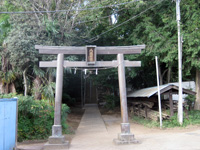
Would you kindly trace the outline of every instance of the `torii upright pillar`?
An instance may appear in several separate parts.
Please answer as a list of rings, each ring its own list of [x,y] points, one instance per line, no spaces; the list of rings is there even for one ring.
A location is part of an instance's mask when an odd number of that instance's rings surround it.
[[[65,137],[62,134],[61,118],[62,98],[63,80],[63,70],[64,58],[64,54],[58,54],[57,59],[58,64],[57,62],[56,80],[56,85],[55,102],[54,120],[54,124],[52,127],[52,136],[49,137],[48,143],[45,144],[43,148],[45,150],[62,149],[68,149],[69,147],[69,142],[67,141],[65,141]]]
[[[118,139],[115,139],[113,140],[115,144],[119,145],[120,144],[125,144],[138,143],[138,142],[134,137],[134,133],[133,135],[130,131],[130,125],[128,119],[127,99],[126,86],[125,73],[124,56],[123,54],[119,54],[117,55],[118,65],[118,73],[119,89],[120,97],[121,115],[122,122],[121,125],[121,133],[118,134]]]

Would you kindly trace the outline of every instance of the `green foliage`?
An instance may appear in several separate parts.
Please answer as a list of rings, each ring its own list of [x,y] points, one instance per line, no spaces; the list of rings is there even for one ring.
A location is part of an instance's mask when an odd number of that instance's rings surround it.
[[[54,117],[54,108],[52,105],[51,106],[47,100],[43,100],[39,101],[30,96],[25,96],[9,94],[10,95],[0,95],[0,98],[8,98],[17,97],[18,99],[18,141],[30,140],[37,139],[44,139],[48,137],[51,133]],[[62,120],[63,132],[66,133],[68,127],[66,123],[67,114],[68,114],[70,110],[68,106],[64,104],[62,106]]]
[[[194,105],[196,97],[195,95],[188,95],[185,99],[187,100],[187,104],[188,104],[190,108]]]
[[[100,70],[98,74],[99,75],[91,76],[94,80],[94,84],[97,86],[103,87],[104,89],[105,90],[110,93],[116,93],[118,88],[118,74],[117,69],[113,68],[113,69],[104,70]],[[109,59],[111,60],[110,57]]]
[[[193,125],[200,124],[200,111],[198,110],[192,110],[191,112],[190,110],[189,117],[189,123]]]
[[[113,95],[105,95],[104,98],[106,102],[106,103],[105,107],[110,110],[111,108],[112,110],[117,106],[119,106],[119,101],[120,103],[119,97],[117,97]]]
[[[174,116],[173,116],[168,120],[163,120],[163,128],[168,128],[181,127],[180,123],[178,122],[178,118],[176,113],[175,112]],[[182,126],[182,127],[186,127],[188,125],[186,120],[185,118]]]
[[[63,98],[62,96],[63,101],[64,101],[70,106],[75,106],[76,100],[76,99],[71,97],[71,96],[66,93],[63,93]]]
[[[49,104],[54,105],[55,91],[55,86],[56,88],[55,82],[51,82],[50,84],[49,82],[47,83],[42,87],[41,86],[41,91],[43,99],[48,99],[49,100]]]
[[[187,119],[185,115],[184,116],[184,120],[182,125],[180,125],[180,123],[178,121],[177,117],[177,113],[173,114],[175,115],[173,116],[168,120],[163,120],[163,128],[170,128],[181,127],[185,127],[189,125],[200,125],[200,111],[196,110],[191,110],[193,111],[189,111],[189,114]],[[158,122],[143,118],[143,117],[134,116],[132,119],[133,119],[133,121],[143,125],[147,127],[158,127],[160,126],[159,122]]]
[[[4,83],[2,84],[8,83],[8,84],[14,81],[15,80],[17,75],[15,71],[14,70],[10,70],[6,72],[0,71],[0,75],[1,81]]]
[[[159,127],[159,122],[154,121],[147,119],[145,119],[142,117],[135,116],[132,118],[134,122],[138,123],[150,128],[155,127]]]

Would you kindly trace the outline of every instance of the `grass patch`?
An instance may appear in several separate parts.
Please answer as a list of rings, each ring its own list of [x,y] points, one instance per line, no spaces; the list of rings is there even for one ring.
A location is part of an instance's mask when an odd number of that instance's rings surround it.
[[[188,118],[185,117],[185,113],[184,116],[183,124],[181,125],[179,124],[177,116],[177,113],[173,114],[175,115],[173,116],[168,120],[163,120],[163,128],[168,128],[183,127],[187,127],[189,125],[200,125],[200,111],[198,110],[193,110],[189,112],[188,117]],[[134,122],[138,123],[150,128],[154,127],[158,127],[160,126],[159,121],[154,121],[147,119],[146,119],[142,117],[135,116],[132,118]]]
[[[150,128],[155,127],[159,127],[159,122],[150,120],[151,119],[146,119],[142,117],[136,116],[134,116],[133,119],[133,121],[139,124],[141,124],[145,126]]]

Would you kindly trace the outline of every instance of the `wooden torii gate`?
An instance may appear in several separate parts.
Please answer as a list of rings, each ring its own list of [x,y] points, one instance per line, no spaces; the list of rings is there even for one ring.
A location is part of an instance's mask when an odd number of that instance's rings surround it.
[[[145,45],[125,46],[117,46],[99,47],[92,45],[83,47],[65,46],[44,46],[36,45],[35,48],[38,49],[40,54],[53,54],[57,55],[57,61],[40,61],[40,67],[57,67],[56,82],[55,105],[54,120],[54,124],[52,127],[52,136],[49,137],[49,142],[45,145],[44,149],[57,148],[67,148],[69,144],[65,140],[64,136],[62,135],[61,116],[62,91],[63,85],[63,67],[67,68],[68,67],[96,68],[103,67],[118,67],[118,72],[119,88],[120,94],[121,116],[122,120],[121,127],[121,132],[118,136],[118,139],[114,139],[115,144],[125,144],[136,143],[134,136],[130,131],[130,125],[128,120],[127,99],[126,87],[125,74],[125,67],[141,67],[141,61],[132,61],[124,60],[124,54],[137,54],[141,53],[141,50],[145,48]],[[85,55],[86,61],[64,61],[64,55]],[[117,60],[111,61],[97,61],[96,58],[97,55],[108,55],[111,54],[117,54]]]

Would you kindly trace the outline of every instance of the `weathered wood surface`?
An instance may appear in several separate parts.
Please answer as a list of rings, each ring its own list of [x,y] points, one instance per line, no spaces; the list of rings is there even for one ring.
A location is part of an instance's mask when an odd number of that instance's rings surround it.
[[[133,101],[135,102],[130,102],[128,103],[133,105],[130,108],[130,110],[131,114],[138,115],[136,116],[140,116],[156,121],[160,120],[159,119],[159,112],[154,110],[152,110],[153,106],[154,106],[154,102],[144,101]],[[162,113],[162,119],[169,119],[170,116],[167,114],[163,112]]]
[[[130,102],[134,105],[141,105],[139,104],[149,107],[147,108],[152,108],[154,106],[154,102],[144,101],[136,101],[134,102]]]
[[[42,54],[59,54],[59,53],[71,55],[74,54],[84,55],[86,47],[66,46],[49,46],[35,45],[35,49],[39,49],[39,53]],[[145,49],[145,45],[134,45],[132,46],[114,46],[100,47],[96,47],[97,53],[98,54],[102,55],[109,54],[120,54],[118,53],[125,54],[140,54],[142,49]]]
[[[152,109],[145,107],[147,108],[133,107],[132,113],[135,115],[144,117],[152,120],[157,121],[159,120],[159,112],[154,110],[150,110]],[[168,119],[171,117],[167,114],[162,112],[162,119]],[[146,108],[146,112],[145,110]]]
[[[127,101],[126,86],[125,70],[124,55],[122,54],[118,54],[117,58],[118,60],[118,77],[119,85],[120,99],[121,113],[122,123],[129,123],[128,120],[128,116]],[[123,131],[122,132],[123,134]]]
[[[172,96],[172,91],[171,89],[169,93],[169,97],[170,111],[170,116],[173,116],[174,114],[174,112],[173,107],[174,109]]]
[[[64,61],[63,67],[69,68],[72,67],[77,67],[77,68],[81,67],[88,68],[86,67],[90,68],[107,67],[118,67],[118,62],[116,61],[98,61],[93,65],[88,65],[87,62],[83,61]],[[57,67],[57,61],[40,61],[39,66],[42,67]],[[141,65],[141,61],[131,61],[125,60],[124,63],[125,67],[140,67]]]

